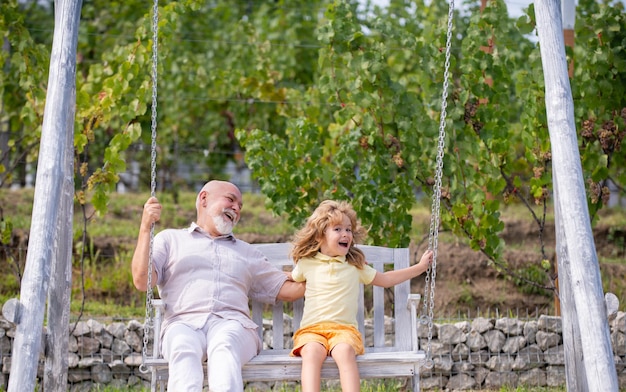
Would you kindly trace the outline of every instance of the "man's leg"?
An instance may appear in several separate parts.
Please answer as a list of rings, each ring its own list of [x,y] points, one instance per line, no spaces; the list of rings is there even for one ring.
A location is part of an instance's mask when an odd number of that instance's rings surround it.
[[[207,360],[209,391],[214,392],[240,392],[244,390],[241,370],[243,365],[258,353],[258,338],[254,330],[245,328],[237,321],[214,317],[209,320],[207,353],[208,361]]]
[[[201,330],[195,330],[188,326],[181,324],[173,324],[168,329],[163,339],[162,348],[164,358],[168,361],[169,365],[168,391],[182,391],[201,392],[202,390],[204,375],[202,362],[206,345],[206,334]]]

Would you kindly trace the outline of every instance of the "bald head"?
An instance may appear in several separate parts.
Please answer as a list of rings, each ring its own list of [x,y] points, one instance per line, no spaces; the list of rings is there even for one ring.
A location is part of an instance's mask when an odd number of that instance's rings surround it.
[[[210,195],[218,194],[222,190],[233,193],[234,195],[238,195],[239,200],[242,206],[241,197],[241,193],[237,186],[230,182],[226,181],[216,180],[208,181],[199,192],[197,196],[196,207],[198,210],[200,206],[201,196],[204,191]]]

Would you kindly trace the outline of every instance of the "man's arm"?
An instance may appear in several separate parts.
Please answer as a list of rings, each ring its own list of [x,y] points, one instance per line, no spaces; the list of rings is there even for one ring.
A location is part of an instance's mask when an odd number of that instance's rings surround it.
[[[277,300],[286,301],[294,301],[303,297],[305,292],[305,282],[295,282],[291,280],[286,280],[282,286],[277,296]]]
[[[134,285],[138,290],[147,291],[148,287],[148,266],[150,247],[150,235],[152,224],[157,222],[160,218],[161,210],[161,205],[155,197],[150,197],[144,206],[136,247],[133,255],[131,267]],[[151,283],[154,288],[156,283],[156,274],[153,267]]]

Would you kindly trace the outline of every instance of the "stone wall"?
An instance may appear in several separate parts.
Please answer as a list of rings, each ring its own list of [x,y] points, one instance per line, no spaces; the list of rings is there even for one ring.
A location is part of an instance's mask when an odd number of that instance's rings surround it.
[[[69,328],[68,365],[68,390],[75,391],[87,391],[98,385],[106,385],[119,388],[134,387],[138,389],[150,387],[150,374],[143,373],[139,370],[142,360],[143,332],[143,323],[135,320],[107,324],[92,319],[71,324]],[[13,339],[15,335],[15,327],[0,315],[0,356],[2,367],[0,374],[0,390],[6,390],[11,366],[11,355]],[[38,375],[40,380],[43,373],[44,359],[42,354],[39,362]]]
[[[434,324],[430,346],[433,361],[431,369],[422,369],[421,385],[423,389],[445,388],[449,390],[468,390],[472,389],[497,390],[504,386],[565,386],[565,373],[561,318],[541,315],[538,319],[522,320],[515,318],[476,318],[470,321]],[[68,361],[68,391],[88,391],[98,385],[116,387],[122,389],[131,388],[138,390],[149,387],[150,375],[140,372],[143,329],[142,322],[132,321],[103,323],[93,319],[70,325]],[[615,363],[621,389],[626,387],[626,313],[620,311],[610,324]],[[0,358],[2,366],[0,374],[0,390],[7,389],[11,358],[11,348],[16,328],[0,316]],[[427,326],[421,324],[418,331],[423,349],[428,351]],[[393,340],[393,320],[387,319],[386,324],[387,340]],[[366,326],[366,344],[372,340],[370,322]],[[271,334],[266,329],[264,345],[271,346]],[[291,329],[287,325],[285,340],[290,341]],[[43,357],[40,363],[40,375],[43,368]]]
[[[515,318],[502,318],[496,319],[476,318],[471,321],[463,321],[451,324],[438,324],[436,330],[436,338],[432,340],[430,349],[434,363],[431,370],[422,371],[421,385],[424,390],[436,387],[452,390],[467,390],[474,389],[497,390],[504,386],[518,386],[556,387],[566,385],[564,352],[560,317],[541,316],[536,320],[523,321]],[[610,321],[611,339],[620,388],[626,388],[626,313],[620,312]],[[419,336],[423,338],[427,336],[426,327],[420,326]],[[427,350],[427,339],[421,339],[422,349]]]

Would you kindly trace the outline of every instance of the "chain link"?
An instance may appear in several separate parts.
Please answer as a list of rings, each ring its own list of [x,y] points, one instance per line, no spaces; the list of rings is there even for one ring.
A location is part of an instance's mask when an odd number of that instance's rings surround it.
[[[158,72],[158,0],[154,0],[152,12],[152,30],[153,34],[152,39],[152,93],[151,116],[151,196],[156,196],[156,154],[157,120]],[[152,267],[154,233],[154,224],[152,224],[150,231],[150,242],[149,249],[146,300],[146,308],[143,339],[142,355],[144,364],[148,354],[148,349],[149,339],[154,328],[154,310],[152,304],[153,300],[152,279]],[[142,364],[142,371],[147,371],[146,367]]]
[[[433,251],[433,260],[427,271],[425,281],[425,292],[422,318],[422,322],[428,324],[428,339],[426,352],[427,362],[427,367],[432,367],[434,364],[431,357],[431,346],[433,330],[434,304],[438,242],[438,235],[440,220],[440,204],[443,169],[443,161],[445,145],[448,89],[449,85],[448,81],[449,76],[451,45],[454,14],[454,0],[450,0],[447,25],[447,29],[445,59],[445,66],[443,80],[443,89],[441,103],[441,108],[438,143],[436,162],[435,182],[433,186],[432,207],[429,234],[429,241],[428,245],[429,249]]]

